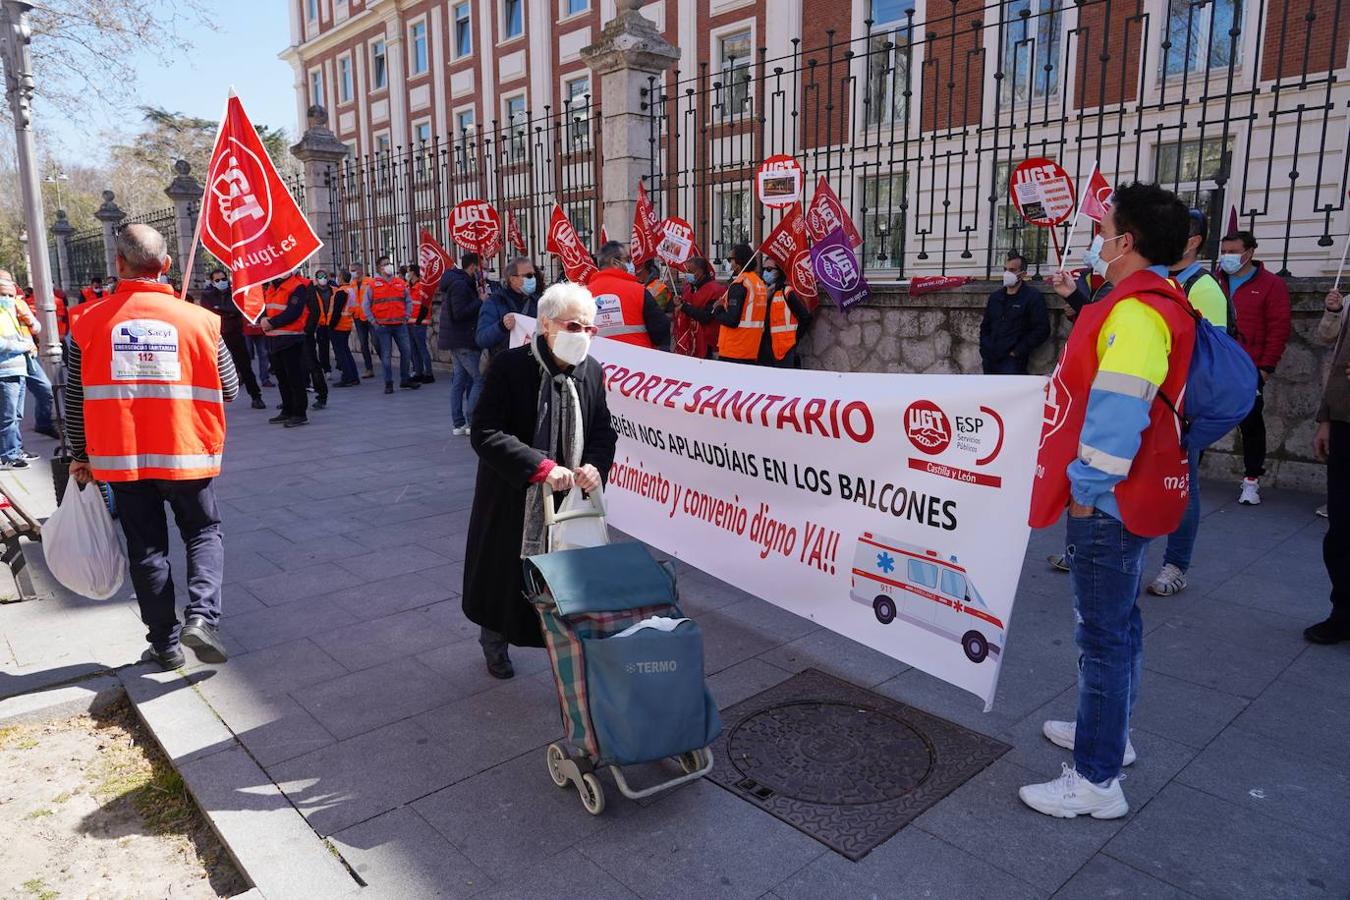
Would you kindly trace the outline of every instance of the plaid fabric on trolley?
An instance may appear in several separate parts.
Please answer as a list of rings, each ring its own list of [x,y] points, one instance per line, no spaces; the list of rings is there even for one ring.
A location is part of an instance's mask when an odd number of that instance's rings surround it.
[[[546,595],[534,599],[541,620],[546,644],[554,671],[560,709],[568,740],[585,751],[593,761],[601,760],[603,753],[596,740],[590,717],[586,680],[584,640],[609,637],[651,616],[681,616],[675,604],[664,604],[614,612],[579,613],[568,617],[559,616],[551,598]]]

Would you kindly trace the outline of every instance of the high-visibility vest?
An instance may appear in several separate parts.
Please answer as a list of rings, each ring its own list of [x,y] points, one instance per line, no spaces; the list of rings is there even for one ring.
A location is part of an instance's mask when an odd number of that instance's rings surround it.
[[[331,325],[332,313],[337,287],[330,285],[327,294],[327,299],[325,300],[324,292],[316,285],[314,289],[317,306],[319,311],[318,322],[318,327],[327,327]]]
[[[646,289],[652,296],[657,305],[664,311],[668,311],[673,301],[673,294],[669,285],[658,277],[647,284]]]
[[[405,295],[408,291],[408,285],[403,279],[396,277],[388,278],[378,277],[369,279],[368,284],[371,294],[371,312],[376,324],[385,325],[394,325],[406,322],[406,306]]]
[[[798,324],[788,304],[785,289],[780,289],[773,294],[769,307],[769,327],[773,353],[776,359],[782,360],[796,344]]]
[[[410,292],[413,303],[412,317],[413,321],[424,317],[424,313],[428,313],[437,284],[423,280],[411,286]]]
[[[743,284],[747,293],[739,323],[736,327],[721,326],[718,351],[721,358],[744,360],[757,360],[764,327],[768,303],[767,287],[757,273],[745,272],[733,279],[733,283]]]
[[[342,292],[346,294],[346,300],[336,321],[330,326],[334,331],[347,332],[352,331],[354,314],[353,305],[359,308],[360,302],[357,292],[357,285],[349,283],[336,287],[333,297],[335,301],[337,293]]]
[[[226,430],[219,362],[220,320],[213,312],[177,300],[171,285],[124,281],[103,302],[85,308],[72,324],[72,335],[81,350],[85,441],[94,479],[119,482],[148,479],[191,480],[219,475]]]
[[[303,333],[308,317],[308,308],[292,322],[276,328],[270,324],[271,318],[280,314],[287,308],[289,297],[306,283],[301,276],[292,275],[277,286],[268,285],[264,287],[265,315],[270,322],[264,333],[268,336],[277,336]]]
[[[595,322],[600,336],[646,348],[653,348],[653,344],[647,331],[643,311],[646,289],[634,276],[623,270],[610,268],[602,270],[593,275],[587,285],[595,300],[597,310]]]
[[[353,320],[363,322],[367,321],[363,307],[364,290],[367,279],[363,278],[357,278],[351,284],[353,293],[349,297],[348,305],[352,311]]]

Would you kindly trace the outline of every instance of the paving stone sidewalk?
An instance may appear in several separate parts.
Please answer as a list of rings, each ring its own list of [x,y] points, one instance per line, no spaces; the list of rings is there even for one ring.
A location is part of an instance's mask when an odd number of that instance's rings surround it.
[[[176,757],[195,775],[211,777],[213,801],[235,813],[235,834],[266,845],[268,822],[289,802],[367,886],[354,893],[372,897],[976,897],[1345,897],[1349,895],[1350,774],[1343,757],[1350,730],[1350,647],[1308,647],[1299,632],[1326,612],[1318,497],[1271,492],[1259,509],[1235,506],[1236,486],[1210,483],[1190,590],[1172,599],[1144,599],[1146,677],[1132,735],[1140,755],[1124,785],[1133,810],[1122,821],[1054,820],[1031,813],[1015,797],[1019,784],[1053,776],[1070,756],[1040,737],[1041,720],[1074,716],[1075,653],[1067,581],[1043,563],[1062,540],[1057,529],[1032,536],[993,713],[983,714],[976,698],[684,566],[680,572],[683,603],[704,629],[710,688],[725,708],[811,666],[1009,742],[1013,750],[856,864],[709,782],[699,782],[638,805],[616,796],[600,819],[548,782],[542,749],[561,734],[551,677],[543,651],[517,651],[514,681],[491,680],[458,600],[475,461],[467,439],[449,436],[447,383],[442,383],[386,398],[373,382],[333,392],[331,409],[313,412],[308,428],[282,430],[242,403],[231,408],[226,470],[218,484],[227,548],[224,633],[234,656],[226,666],[191,668],[180,688],[203,696],[219,718]],[[100,603],[64,595],[0,608],[0,698],[42,690],[137,660],[144,636],[127,588],[120,599]],[[42,466],[6,482],[50,508],[50,486]],[[297,855],[291,896],[322,895]],[[40,545],[27,548],[42,577]],[[164,703],[165,682],[145,695]]]

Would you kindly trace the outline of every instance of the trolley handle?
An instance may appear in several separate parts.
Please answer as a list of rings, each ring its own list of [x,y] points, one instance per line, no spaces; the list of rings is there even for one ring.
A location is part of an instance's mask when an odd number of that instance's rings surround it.
[[[544,523],[546,528],[550,528],[555,525],[578,519],[591,518],[604,518],[606,514],[602,493],[597,490],[584,493],[585,497],[591,502],[591,509],[582,508],[560,513],[556,510],[553,496],[549,495],[544,497]]]

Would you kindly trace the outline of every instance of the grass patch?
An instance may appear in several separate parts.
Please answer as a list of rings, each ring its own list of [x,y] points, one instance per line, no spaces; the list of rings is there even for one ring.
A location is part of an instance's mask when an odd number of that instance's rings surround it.
[[[59,892],[48,887],[41,878],[33,878],[23,883],[22,887],[31,895],[39,900],[54,900],[59,896]]]
[[[104,805],[122,799],[129,801],[154,834],[186,833],[193,825],[196,808],[179,773],[159,754],[147,754],[131,732],[110,733],[102,748],[98,765],[90,772],[91,792]]]
[[[28,735],[19,738],[13,745],[16,749],[23,750],[35,749],[39,744],[38,738],[32,735]]]
[[[25,817],[26,820],[34,820],[51,816],[54,814],[52,810],[48,808],[40,808],[28,813]]]

